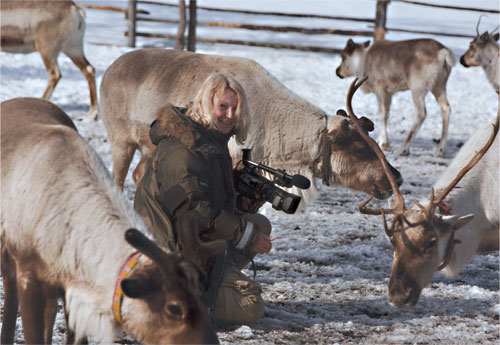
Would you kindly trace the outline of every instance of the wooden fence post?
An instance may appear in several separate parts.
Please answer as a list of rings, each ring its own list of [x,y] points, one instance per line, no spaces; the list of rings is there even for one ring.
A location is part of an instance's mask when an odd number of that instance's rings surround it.
[[[185,41],[184,36],[185,38],[186,18],[186,13],[185,0],[179,0],[179,22],[176,41],[175,45],[175,49],[182,50],[183,50],[185,45]]]
[[[130,47],[134,47],[135,49],[136,37],[136,5],[137,1],[135,0],[129,0],[128,3],[128,46]]]
[[[377,40],[384,39],[386,31],[385,27],[386,25],[386,14],[387,6],[390,2],[390,0],[379,0],[377,1],[376,10],[375,25],[374,36],[374,40]]]
[[[196,24],[197,20],[196,17],[197,7],[196,0],[190,0],[189,5],[189,22],[188,39],[187,50],[190,51],[195,52],[196,40]]]

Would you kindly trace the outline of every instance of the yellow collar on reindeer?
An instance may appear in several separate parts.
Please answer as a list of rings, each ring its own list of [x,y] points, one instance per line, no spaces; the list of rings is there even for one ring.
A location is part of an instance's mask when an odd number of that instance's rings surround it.
[[[121,283],[123,279],[127,276],[138,261],[140,253],[138,252],[133,252],[130,256],[122,268],[119,275],[115,285],[112,304],[112,312],[116,321],[120,324],[122,324],[121,311],[121,305],[123,298],[123,292],[121,287]]]

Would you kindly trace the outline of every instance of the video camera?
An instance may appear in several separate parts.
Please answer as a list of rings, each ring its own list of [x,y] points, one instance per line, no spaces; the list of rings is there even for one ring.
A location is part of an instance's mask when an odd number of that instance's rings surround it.
[[[287,174],[285,170],[271,168],[263,164],[251,161],[251,149],[242,149],[243,155],[242,159],[237,165],[235,172],[235,182],[237,191],[243,195],[261,201],[265,201],[271,203],[273,208],[277,210],[281,210],[289,214],[294,214],[301,200],[300,196],[285,191],[274,184],[288,188],[295,186],[302,189],[307,189],[311,186],[309,179],[299,174],[293,175]],[[266,178],[257,172],[257,168],[274,175],[276,179],[272,181]],[[241,162],[243,167],[239,168]]]

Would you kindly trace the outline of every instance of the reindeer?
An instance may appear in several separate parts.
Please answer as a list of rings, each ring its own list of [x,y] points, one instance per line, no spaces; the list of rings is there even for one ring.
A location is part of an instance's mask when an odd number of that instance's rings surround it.
[[[219,343],[201,300],[201,281],[198,269],[180,255],[165,251],[147,237],[145,226],[114,182],[97,154],[76,131],[69,117],[51,102],[34,98],[19,98],[1,103],[1,184],[1,234],[2,271],[5,299],[1,341],[4,345],[13,341],[18,304],[21,312],[25,342],[31,344],[49,343],[54,319],[53,301],[63,296],[68,329],[75,333],[69,343],[81,343],[89,335],[98,343],[111,343],[124,331],[146,344],[187,343]],[[217,246],[225,243],[210,243]]]
[[[90,103],[89,118],[97,119],[98,110],[94,68],[87,60],[84,54],[83,41],[85,26],[85,15],[82,9],[71,1],[55,0],[57,1],[19,0],[13,1],[4,0],[0,1],[1,28],[1,50],[6,52],[27,54],[35,51],[39,52],[48,73],[48,84],[42,98],[49,100],[57,84],[61,77],[61,73],[57,61],[58,55],[62,52],[68,56],[84,75],[89,85]]]
[[[183,51],[148,48],[136,50],[125,54],[114,61],[104,74],[100,89],[102,118],[111,142],[113,163],[113,176],[117,185],[122,189],[135,150],[140,150],[141,158],[132,175],[135,183],[139,182],[144,172],[147,161],[155,149],[149,138],[149,124],[155,120],[157,112],[166,102],[181,107],[192,100],[206,78],[214,72],[222,72],[238,80],[245,90],[249,104],[251,121],[250,131],[244,147],[252,148],[252,159],[277,168],[293,170],[310,178],[322,178],[325,185],[337,184],[368,193],[383,200],[391,195],[390,186],[381,166],[373,152],[358,135],[347,116],[328,116],[321,110],[298,96],[282,84],[261,66],[254,61],[246,58],[199,54]],[[241,145],[231,140],[229,146],[235,163],[241,156]],[[373,130],[373,123],[365,118],[362,123],[366,129]],[[391,167],[400,184],[402,180],[398,171]]]
[[[377,97],[381,129],[377,142],[383,150],[387,149],[390,144],[387,134],[387,125],[393,93],[410,89],[416,111],[416,118],[411,130],[401,147],[396,150],[397,155],[410,155],[410,144],[416,135],[426,117],[425,97],[429,91],[433,94],[439,105],[442,117],[442,129],[440,141],[434,155],[443,157],[446,152],[446,144],[450,114],[450,107],[446,95],[446,86],[452,67],[455,63],[453,53],[439,42],[431,39],[420,39],[400,41],[377,40],[370,47],[370,41],[359,44],[349,39],[341,54],[342,62],[336,70],[337,76],[341,78],[353,76],[361,78],[370,76],[361,88],[364,93],[374,93]]]
[[[382,215],[385,231],[393,244],[394,256],[388,294],[390,303],[395,307],[405,310],[414,306],[417,302],[422,290],[429,284],[435,272],[441,270],[451,276],[456,275],[476,254],[499,251],[499,214],[498,210],[499,200],[499,141],[496,135],[498,131],[500,111],[491,132],[491,124],[479,130],[467,141],[445,172],[434,185],[427,208],[417,201],[415,207],[407,209],[402,196],[389,170],[384,156],[378,145],[369,138],[358,125],[359,132],[376,152],[384,166],[394,191],[395,203],[391,209],[373,209],[366,206],[371,198],[360,204],[359,211],[365,214]],[[358,84],[356,79],[351,86],[347,99],[349,116],[355,121],[356,117],[352,109],[351,101],[354,93],[362,82]],[[391,228],[386,225],[385,214],[393,214]],[[439,192],[435,198],[434,190]],[[487,144],[483,143],[488,136]]]
[[[487,78],[497,93],[499,93],[499,68],[500,52],[499,45],[497,42],[499,38],[499,33],[493,34],[498,28],[490,33],[487,31],[480,35],[479,30],[479,26],[482,16],[480,16],[476,28],[476,37],[471,42],[468,49],[460,59],[460,63],[467,68],[473,66],[481,66],[486,74]]]

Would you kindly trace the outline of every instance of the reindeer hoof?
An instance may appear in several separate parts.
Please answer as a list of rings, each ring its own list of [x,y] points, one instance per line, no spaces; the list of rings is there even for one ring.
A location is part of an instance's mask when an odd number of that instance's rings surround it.
[[[444,158],[446,153],[444,149],[442,148],[437,148],[434,155],[436,156],[434,157]]]
[[[379,139],[378,141],[377,139],[377,143],[382,150],[387,150],[390,146],[389,142],[385,141],[383,141]]]
[[[85,116],[86,119],[93,121],[97,121],[98,119],[98,111],[96,110],[90,110]]]
[[[410,152],[409,148],[401,147],[395,151],[395,154],[399,156],[409,156]]]

